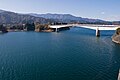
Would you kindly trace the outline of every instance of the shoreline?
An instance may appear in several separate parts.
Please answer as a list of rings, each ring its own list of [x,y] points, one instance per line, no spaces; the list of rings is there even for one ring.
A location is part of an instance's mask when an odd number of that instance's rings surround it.
[[[29,32],[26,30],[6,30],[9,32]],[[50,29],[48,30],[41,30],[39,31],[33,30],[34,32],[53,32],[55,31]],[[1,33],[3,33],[2,30]],[[32,31],[32,30],[31,30],[31,31]]]

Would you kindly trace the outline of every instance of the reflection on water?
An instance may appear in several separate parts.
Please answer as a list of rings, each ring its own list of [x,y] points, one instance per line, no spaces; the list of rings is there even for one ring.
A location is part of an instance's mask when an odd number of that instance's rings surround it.
[[[108,31],[110,32],[102,31],[101,32],[101,37],[96,39],[95,35],[95,31],[87,29],[77,28],[71,28],[70,30],[57,33],[46,33],[26,32],[13,32],[2,35],[0,35],[0,80],[117,80],[117,77],[120,66],[120,45],[116,44],[111,41],[111,37],[114,32],[115,31]]]

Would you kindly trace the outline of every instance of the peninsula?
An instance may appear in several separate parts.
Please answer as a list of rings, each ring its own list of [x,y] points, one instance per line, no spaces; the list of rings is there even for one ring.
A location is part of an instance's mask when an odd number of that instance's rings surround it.
[[[112,37],[112,41],[116,43],[120,44],[120,28],[118,28],[115,33]]]

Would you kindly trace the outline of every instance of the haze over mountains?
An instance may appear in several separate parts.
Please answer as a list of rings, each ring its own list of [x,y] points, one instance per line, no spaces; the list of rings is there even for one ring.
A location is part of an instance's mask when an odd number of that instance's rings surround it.
[[[0,10],[0,13],[4,12],[4,10]]]
[[[36,17],[42,17],[48,19],[52,19],[57,20],[63,22],[105,22],[102,20],[96,19],[92,19],[79,17],[74,16],[70,14],[53,14],[50,13],[46,14],[29,14]]]
[[[21,14],[13,12],[8,11],[0,10],[0,24],[4,24],[2,23],[7,24],[21,24],[29,22],[31,23],[36,22],[43,23],[47,23],[52,22],[50,23],[55,22],[60,22],[69,23],[73,22],[88,23],[107,23],[105,22],[109,23],[111,23],[103,20],[97,19],[93,19],[78,17],[74,16],[70,14],[50,14],[52,13],[44,14],[32,14],[34,13],[26,14]]]
[[[46,23],[50,21],[51,20],[39,17],[35,17],[27,14],[21,14],[8,11],[6,11],[0,10],[0,24],[4,24],[2,23],[7,24],[20,24],[30,22],[30,23],[35,22]]]

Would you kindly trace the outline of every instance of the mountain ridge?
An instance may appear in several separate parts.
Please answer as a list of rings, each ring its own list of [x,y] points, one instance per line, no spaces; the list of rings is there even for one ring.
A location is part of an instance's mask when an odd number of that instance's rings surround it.
[[[35,22],[46,23],[50,21],[51,21],[51,20],[40,17],[36,17],[31,15],[25,14],[21,14],[9,11],[0,10],[0,24],[19,24],[19,23],[23,24],[28,22],[32,23]]]
[[[40,14],[30,13],[32,14],[28,14],[30,15],[38,17],[42,17],[48,19],[53,19],[63,21],[67,20],[71,20],[81,22],[86,22],[84,21],[89,22],[104,22],[104,20],[97,19],[93,19],[87,18],[77,17],[73,15],[69,14],[54,14],[50,13],[44,14]]]
[[[69,14],[54,14],[50,13],[44,14],[38,14],[34,13],[24,14],[14,12],[3,10],[0,9],[0,24],[5,24],[3,23],[8,24],[14,24],[23,23],[32,22],[47,23],[57,22],[68,23],[72,23],[76,22],[81,23],[91,23],[89,24],[93,23],[92,24],[96,23],[99,24],[110,23],[112,22],[101,20],[102,19],[97,19],[85,18],[79,17]]]

